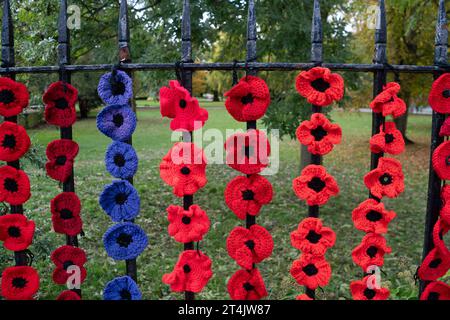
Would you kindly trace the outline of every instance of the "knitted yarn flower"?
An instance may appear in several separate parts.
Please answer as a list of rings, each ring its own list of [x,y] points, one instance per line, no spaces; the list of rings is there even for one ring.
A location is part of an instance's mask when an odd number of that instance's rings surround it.
[[[85,252],[82,249],[68,245],[65,245],[60,247],[53,251],[50,257],[56,268],[54,270],[52,276],[54,282],[61,285],[66,284],[68,279],[73,273],[68,271],[69,267],[76,266],[80,273],[80,278],[81,284],[86,279],[87,273],[84,265],[87,261]]]
[[[339,74],[333,73],[327,68],[316,67],[307,71],[303,71],[296,77],[296,89],[300,95],[307,99],[308,103],[322,107],[330,105],[335,101],[339,101],[343,98],[344,92],[344,80]]]
[[[296,296],[296,300],[309,301],[315,300],[314,299],[310,297],[305,293],[306,294],[301,294]]]
[[[111,217],[112,221],[117,222],[124,220],[132,220],[139,214],[140,208],[140,199],[137,191],[132,184],[125,180],[116,180],[110,184],[106,185],[103,191],[100,195],[99,200],[100,205],[105,212]]]
[[[442,125],[440,129],[439,136],[443,137],[446,136],[450,136],[450,117],[447,117]]]
[[[428,284],[422,294],[420,298],[420,300],[450,300],[450,286],[447,284],[443,282],[439,281],[435,281]]]
[[[129,103],[129,101],[132,97],[133,92],[132,83],[132,79],[124,72],[120,70],[115,70],[115,71],[107,73],[101,76],[97,89],[99,97],[102,99],[105,104],[110,105],[124,105]]]
[[[240,219],[242,220],[246,219],[247,214],[254,216],[258,215],[262,206],[271,202],[273,195],[273,189],[271,184],[267,179],[262,176],[257,174],[255,174],[248,176],[240,176],[236,177],[227,184],[224,194],[225,198],[225,202],[230,210]]]
[[[433,248],[428,254],[423,261],[421,265],[418,270],[417,274],[420,279],[426,281],[434,281],[446,274],[450,267],[450,255],[446,252],[441,251],[439,248]]]
[[[97,127],[99,131],[110,138],[115,141],[127,141],[136,129],[136,116],[132,109],[127,104],[120,105],[119,103],[114,105],[110,105],[102,109],[97,116]]]
[[[386,239],[381,235],[370,233],[363,237],[361,242],[352,252],[352,258],[355,264],[356,264],[362,268],[365,273],[369,266],[376,266],[381,267],[384,263],[384,255],[391,253],[391,248],[387,246]]]
[[[385,122],[385,127],[383,130],[383,125],[380,126],[380,133],[373,135],[370,141],[370,148],[372,153],[388,153],[393,155],[397,155],[402,153],[405,149],[405,143],[402,135],[400,131],[396,129],[396,126],[394,122]]]
[[[254,224],[249,229],[241,227],[235,227],[230,233],[227,239],[226,244],[227,251],[231,258],[235,260],[237,264],[243,268],[248,270],[252,269],[254,264],[260,262],[269,257],[272,253],[274,245],[272,237],[266,229],[259,225]]]
[[[428,100],[431,107],[434,111],[439,113],[446,114],[450,113],[450,74],[447,73],[442,75],[437,79],[433,82],[429,96]]]
[[[324,256],[315,256],[308,254],[302,254],[299,259],[294,261],[290,270],[291,274],[299,285],[303,285],[310,289],[315,289],[320,286],[324,286],[327,285],[331,277],[331,268],[329,264],[325,259]]]
[[[13,251],[19,251],[26,250],[32,243],[35,230],[35,225],[34,221],[27,219],[24,215],[18,214],[8,214],[6,215],[0,216],[0,241],[4,241],[3,242],[5,249]]]
[[[432,158],[432,164],[433,168],[438,176],[443,180],[450,180],[450,141],[445,141],[434,150]]]
[[[115,260],[129,260],[134,259],[144,251],[148,244],[148,239],[145,231],[135,224],[128,222],[119,223],[109,228],[103,236],[103,241],[105,249],[108,255]]]
[[[24,108],[28,107],[29,99],[29,93],[25,85],[6,77],[0,77],[0,115],[4,117],[10,117],[15,116],[22,112]]]
[[[70,236],[74,236],[79,234],[82,230],[82,220],[80,215],[81,209],[81,203],[77,195],[73,192],[62,192],[50,201],[50,208],[52,216],[52,220],[53,228],[56,233],[65,234]]]
[[[391,292],[386,288],[378,288],[374,285],[373,288],[369,288],[370,276],[365,276],[362,280],[356,281],[351,282],[350,289],[352,296],[354,300],[387,300]]]
[[[366,186],[375,197],[380,198],[386,196],[390,198],[394,198],[404,191],[404,177],[401,164],[398,160],[391,158],[380,158],[377,168],[371,171],[364,176],[364,182]]]
[[[450,186],[448,185],[444,185],[441,192],[441,196],[442,204],[443,204],[440,211],[440,218],[449,225],[450,225]]]
[[[68,127],[72,125],[76,122],[76,112],[75,105],[78,98],[78,90],[70,84],[60,81],[51,84],[47,89],[42,98],[45,105],[45,110],[44,115],[47,123],[63,127]]]
[[[248,75],[243,77],[234,87],[223,95],[227,98],[225,102],[226,109],[234,119],[241,122],[258,120],[264,115],[271,101],[269,89],[264,80],[255,76]]]
[[[79,148],[78,144],[72,140],[68,139],[62,139],[58,140],[55,140],[48,144],[46,151],[47,158],[46,169],[48,176],[60,182],[64,182],[72,175],[73,171],[73,167],[75,158],[78,154]]]
[[[81,297],[75,292],[71,290],[66,290],[62,292],[61,293],[56,299],[57,301],[70,300],[81,300]]]
[[[391,115],[395,118],[402,116],[407,110],[406,104],[402,99],[397,96],[401,88],[399,84],[394,82],[390,82],[385,85],[382,92],[371,102],[370,107],[375,113],[381,113],[385,117]]]
[[[226,152],[226,164],[235,170],[245,174],[254,174],[259,173],[269,165],[270,145],[268,139],[263,131],[251,129],[244,133],[237,133],[229,137],[226,141],[224,145]]]
[[[331,123],[323,113],[313,113],[310,120],[303,121],[297,129],[296,132],[296,136],[300,143],[308,147],[309,152],[316,155],[325,155],[332,151],[335,144],[340,144],[342,136],[342,131],[339,125]]]
[[[197,205],[191,205],[188,210],[184,210],[183,207],[171,205],[167,209],[168,214],[167,218],[169,222],[168,231],[169,235],[173,237],[175,241],[183,243],[196,242],[202,240],[204,235],[208,232],[210,225],[210,221],[206,213]]]
[[[192,97],[191,96],[188,90],[181,86],[179,82],[172,79],[169,83],[169,87],[162,87],[160,90],[160,109],[161,115],[172,119],[170,125],[171,131],[180,130],[193,131],[201,128],[208,119],[208,111],[200,107],[197,99]]]
[[[327,227],[323,227],[321,219],[310,217],[305,219],[299,224],[298,229],[294,231],[290,234],[291,242],[292,246],[298,249],[304,253],[308,253],[314,255],[323,255],[326,253],[327,249],[333,247],[336,239],[336,235],[332,229]]]
[[[136,174],[138,167],[138,158],[136,153],[132,146],[126,143],[116,141],[111,144],[108,148],[105,156],[105,160],[106,168],[110,174],[116,178],[127,179],[132,177]]]
[[[25,129],[21,126],[9,121],[4,121],[0,126],[0,161],[10,162],[15,161],[22,157],[28,150],[31,144],[30,139]]]
[[[445,255],[450,257],[450,250],[447,246],[444,239],[444,236],[446,236],[450,229],[450,225],[447,224],[444,220],[440,219],[435,223],[433,230],[433,234],[432,232],[434,246],[439,250]]]
[[[186,291],[196,293],[200,292],[208,282],[213,274],[211,270],[211,262],[210,258],[198,250],[186,250],[181,253],[177,262],[172,272],[167,274],[164,274],[162,278],[163,283],[170,285],[171,290],[175,292],[182,292]]]
[[[32,300],[39,288],[39,277],[37,272],[34,268],[27,266],[15,266],[13,267],[7,267],[3,272],[1,278],[1,294],[5,299],[10,300]]]
[[[173,187],[173,192],[176,196],[181,197],[184,195],[192,195],[207,184],[206,175],[206,168],[207,162],[202,149],[198,148],[194,143],[180,142],[175,144],[163,158],[160,164],[160,176],[165,183]]]
[[[333,177],[327,173],[325,167],[318,165],[309,165],[303,169],[300,176],[294,179],[292,184],[295,194],[301,199],[306,201],[309,206],[319,205],[323,205],[328,202],[329,198],[338,194],[339,192],[339,186]]]
[[[27,175],[24,171],[16,169],[10,166],[2,166],[0,169],[0,202],[6,202],[12,205],[20,205],[24,203],[29,199],[31,195],[30,190],[30,183],[29,179]]]
[[[127,276],[121,276],[123,277],[118,277],[114,279],[107,283],[103,291],[103,300],[142,300],[142,295],[137,284],[131,277]]]
[[[262,276],[257,268],[254,268],[250,270],[239,270],[235,272],[229,280],[227,284],[228,292],[232,300],[260,300],[268,295]]]
[[[358,207],[353,210],[352,214],[352,218],[355,228],[359,230],[363,231],[367,233],[373,233],[382,234],[387,233],[389,224],[396,216],[396,212],[386,210],[384,204],[373,199],[368,199],[361,203]]]

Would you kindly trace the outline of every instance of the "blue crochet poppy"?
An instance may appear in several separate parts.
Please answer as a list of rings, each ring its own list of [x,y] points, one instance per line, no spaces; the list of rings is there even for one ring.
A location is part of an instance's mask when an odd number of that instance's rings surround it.
[[[142,296],[138,286],[132,278],[128,276],[121,276],[123,277],[118,277],[114,279],[107,283],[104,289],[103,294],[103,300],[141,300]]]
[[[136,153],[132,146],[126,143],[120,142],[113,142],[108,148],[105,157],[105,161],[106,167],[109,173],[113,176],[117,178],[127,179],[133,177],[136,173],[138,166],[138,158]]]
[[[100,97],[105,103],[109,105],[114,104],[120,104],[118,105],[128,104],[130,99],[132,98],[132,80],[125,72],[118,70],[104,74],[100,79],[97,90]]]
[[[148,239],[143,229],[135,224],[128,222],[119,223],[109,228],[103,236],[103,241],[106,252],[112,258],[116,260],[127,260],[134,259],[141,254],[148,244]]]
[[[109,105],[101,110],[97,117],[97,128],[104,134],[112,139],[116,141],[126,141],[132,135],[135,130],[136,126],[136,116],[132,109],[127,105]]]
[[[140,209],[140,199],[137,190],[127,180],[117,180],[106,186],[105,187],[99,198],[99,202],[102,208],[111,218],[115,222],[134,219],[139,213]]]

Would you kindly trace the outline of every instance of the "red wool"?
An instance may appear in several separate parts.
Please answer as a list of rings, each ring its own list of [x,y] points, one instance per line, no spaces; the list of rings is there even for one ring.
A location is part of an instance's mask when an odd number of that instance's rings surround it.
[[[431,90],[429,96],[429,104],[433,110],[439,113],[446,114],[450,113],[450,74],[446,73],[446,74],[441,75],[438,79],[433,82]]]
[[[381,158],[377,168],[371,171],[364,176],[364,182],[367,188],[370,190],[371,194],[381,199],[384,195],[390,198],[394,198],[404,191],[404,177],[401,164],[398,160],[391,158]]]
[[[439,281],[435,281],[428,284],[422,294],[420,298],[420,300],[450,300],[450,286],[447,284],[443,282]]]
[[[387,233],[389,224],[396,216],[396,212],[386,210],[384,204],[373,199],[368,199],[361,203],[358,207],[353,210],[352,214],[352,218],[355,228],[356,228],[367,233],[373,233],[382,234]]]
[[[323,227],[321,219],[310,217],[305,219],[299,224],[298,229],[292,232],[290,236],[292,246],[298,249],[304,253],[308,253],[313,255],[322,256],[326,253],[327,249],[333,247],[336,239],[336,235],[332,229],[327,227]]]
[[[407,108],[405,103],[402,99],[397,96],[401,88],[399,84],[394,82],[390,82],[384,86],[383,91],[371,102],[370,106],[375,113],[381,113],[385,117],[391,115],[395,118],[399,117],[406,113]]]
[[[291,274],[299,285],[302,285],[314,290],[315,289],[320,286],[326,286],[331,278],[331,267],[327,261],[325,260],[324,256],[315,256],[308,254],[302,254],[299,259],[294,261],[290,270]]]
[[[0,241],[4,241],[3,242],[4,247],[8,250],[15,251],[19,251],[26,250],[32,243],[35,230],[35,225],[34,221],[28,220],[24,215],[18,214],[8,214],[0,217]]]
[[[374,135],[370,140],[370,148],[372,153],[381,153],[381,152],[390,154],[395,155],[401,154],[405,149],[405,143],[402,135],[400,131],[396,129],[396,126],[394,122],[387,122],[386,121],[384,131],[382,126],[380,126],[380,133]]]
[[[445,254],[443,255],[450,256],[450,251],[447,247],[445,242],[444,237],[448,232],[450,229],[450,225],[447,224],[444,220],[440,219],[436,222],[436,223],[433,229],[433,242],[436,248]]]
[[[390,292],[387,288],[375,288],[377,287],[369,288],[368,286],[371,276],[368,276],[359,281],[353,281],[350,285],[350,289],[352,296],[354,300],[386,300],[389,298]]]
[[[23,109],[27,107],[29,102],[29,93],[26,86],[9,78],[5,77],[0,77],[0,115],[4,117],[10,117],[15,116],[21,113]]]
[[[82,229],[82,220],[80,215],[81,209],[81,203],[78,197],[75,193],[71,192],[62,192],[50,201],[50,206],[52,217],[53,228],[56,233],[65,234],[72,236],[78,235]]]
[[[51,255],[51,261],[55,264],[56,268],[54,269],[52,277],[54,282],[61,285],[65,284],[72,273],[68,273],[67,269],[71,266],[75,266],[79,268],[81,273],[81,282],[85,282],[84,281],[87,275],[84,265],[87,261],[85,252],[82,249],[66,245],[60,247],[54,251]]]
[[[31,144],[30,139],[25,129],[21,126],[9,121],[4,121],[0,126],[0,161],[10,162],[15,161],[22,157],[28,150]]]
[[[314,299],[310,297],[306,294],[301,294],[296,296],[296,300],[300,300],[309,301],[315,300]]]
[[[450,117],[447,117],[444,122],[442,126],[441,127],[439,134],[441,137],[450,136]]]
[[[361,267],[365,273],[369,266],[376,266],[381,267],[384,263],[384,255],[392,252],[391,248],[387,246],[386,239],[381,235],[370,233],[363,237],[361,242],[352,252],[352,256],[354,263]]]
[[[443,180],[450,180],[450,141],[445,141],[435,149],[433,153],[432,160],[432,165],[437,175]]]
[[[434,281],[446,274],[450,267],[450,255],[446,252],[441,251],[439,248],[433,248],[428,254],[422,263],[418,270],[418,275],[421,280],[430,281]]]
[[[43,96],[43,101],[45,105],[45,118],[48,123],[62,127],[68,127],[72,125],[76,122],[76,112],[75,105],[78,98],[78,93],[77,89],[68,83],[59,81],[51,84],[47,89]]]
[[[2,166],[0,169],[0,202],[6,202],[12,205],[20,205],[24,203],[29,199],[31,195],[30,190],[30,183],[29,179],[27,175],[24,171],[15,169],[14,167],[8,166]]]
[[[61,293],[56,299],[57,300],[81,300],[81,297],[75,292],[70,290],[66,290],[62,292]]]
[[[79,149],[78,144],[72,140],[66,139],[62,139],[58,140],[55,140],[48,144],[46,151],[46,153],[48,160],[46,164],[46,169],[48,176],[60,182],[64,182],[71,176],[73,172],[73,168],[74,160],[78,153]]]
[[[440,218],[449,225],[450,225],[450,186],[448,185],[444,185],[441,192],[441,197],[443,204],[443,205],[440,212]]]
[[[1,294],[5,299],[10,300],[33,300],[34,296],[39,288],[39,277],[37,272],[34,268],[27,266],[16,266],[12,267],[9,267],[4,270],[1,277]]]
[[[167,208],[168,215],[167,218],[169,222],[168,231],[169,235],[173,237],[178,242],[185,243],[201,241],[204,235],[208,232],[210,225],[210,221],[206,213],[197,205],[191,205],[188,210],[184,210],[183,207],[172,205]]]
[[[232,275],[228,282],[227,286],[228,292],[232,300],[260,300],[268,295],[262,276],[257,268],[253,268],[252,270],[239,270]]]

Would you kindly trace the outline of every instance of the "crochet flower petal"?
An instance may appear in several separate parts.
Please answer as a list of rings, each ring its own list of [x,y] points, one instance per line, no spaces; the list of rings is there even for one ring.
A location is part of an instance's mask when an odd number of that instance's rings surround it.
[[[10,300],[32,300],[39,288],[39,277],[37,272],[34,268],[27,266],[15,266],[13,267],[9,267],[4,270],[1,277],[1,294],[5,299]]]
[[[66,234],[72,236],[78,235],[82,229],[82,221],[80,216],[81,208],[81,203],[77,195],[73,192],[62,192],[50,201],[50,209],[52,214],[52,218],[53,228],[56,233]]]
[[[368,276],[359,281],[353,281],[350,285],[350,289],[352,296],[354,300],[387,300],[391,292],[386,288],[378,288],[374,287],[370,288],[369,286],[370,280],[370,276]]]
[[[107,283],[103,291],[103,300],[142,300],[142,295],[137,284],[131,277],[127,276],[121,276],[123,277],[118,277],[114,279]]]
[[[125,180],[117,180],[106,186],[105,187],[99,198],[99,202],[103,210],[111,217],[112,221],[117,222],[124,220],[132,220],[139,214],[140,208],[140,199],[137,191],[132,184]]]
[[[368,199],[361,203],[358,207],[353,210],[352,215],[352,219],[354,224],[356,228],[367,233],[373,233],[382,234],[387,233],[389,224],[396,216],[395,212],[386,210],[384,204],[373,199]]]
[[[97,90],[98,90],[98,94],[105,104],[112,105],[121,105],[128,104],[132,96],[133,92],[132,83],[132,79],[124,72],[120,70],[115,70],[114,72],[110,72],[105,74],[100,78]]]
[[[173,237],[175,241],[183,243],[196,242],[202,240],[204,235],[208,232],[210,225],[210,221],[205,212],[197,205],[191,205],[188,211],[179,206],[172,205],[167,208],[168,215],[167,218],[169,222],[168,231],[169,235]]]
[[[447,284],[443,282],[439,281],[435,281],[428,284],[422,294],[420,298],[420,300],[450,300],[450,286]]]
[[[450,113],[450,74],[442,74],[438,79],[433,82],[431,90],[429,96],[429,104],[433,110],[439,113],[445,114]]]
[[[27,107],[29,102],[29,93],[26,86],[9,78],[5,77],[0,77],[0,115],[4,117],[10,117],[15,116],[21,113],[23,109]]]
[[[239,270],[232,275],[227,284],[228,292],[232,300],[260,300],[268,295],[262,276],[257,268],[253,268],[252,270]]]
[[[304,253],[308,253],[313,255],[317,255],[319,256],[324,255],[327,249],[333,247],[336,239],[336,236],[332,229],[323,226],[321,220],[317,218],[310,217],[305,219],[299,224],[298,229],[291,233],[291,242],[292,246],[300,250]]]
[[[0,169],[0,201],[9,203],[11,205],[20,205],[24,203],[29,199],[31,195],[30,190],[30,183],[29,179],[27,175],[24,171],[15,169],[14,167],[8,166],[2,166]]]
[[[132,109],[127,105],[122,105],[117,104],[113,105],[110,105],[102,109],[97,116],[97,127],[99,131],[110,138],[115,141],[120,141],[124,142],[128,140],[136,129],[136,116]]]
[[[324,256],[315,256],[307,254],[302,254],[299,259],[294,261],[290,270],[291,274],[299,285],[303,285],[311,289],[315,289],[320,286],[324,286],[327,285],[331,277],[331,268],[327,261],[325,260]]]
[[[134,259],[140,255],[144,251],[148,244],[148,238],[144,231],[138,226],[129,222],[122,223],[119,223],[109,228],[103,236],[103,243],[108,256],[116,260],[127,260]]]
[[[8,214],[6,215],[0,216],[0,241],[4,241],[3,242],[4,247],[8,250],[15,251],[19,251],[26,250],[32,243],[35,230],[35,225],[34,221],[28,220],[24,215],[16,214]]]
[[[31,144],[30,139],[25,129],[21,126],[9,121],[4,121],[0,126],[0,161],[11,162],[15,161],[22,157],[28,150]]]
[[[435,149],[433,153],[432,160],[432,164],[433,168],[436,172],[436,173],[442,180],[446,180],[450,179],[450,141],[445,141]]]
[[[379,161],[378,167],[366,174],[364,178],[364,182],[366,186],[370,191],[373,195],[381,199],[384,195],[390,198],[394,198],[404,191],[404,177],[401,164],[398,160],[390,158],[381,158]]]
[[[354,263],[358,265],[366,272],[369,266],[376,266],[381,267],[384,263],[384,255],[391,253],[391,248],[387,246],[386,239],[381,235],[370,233],[363,238],[361,242],[352,252],[352,256]]]
[[[109,173],[116,178],[127,179],[132,177],[136,174],[138,167],[138,158],[136,153],[132,146],[126,143],[116,141],[112,143],[108,148],[105,157],[105,161],[106,167]]]
[[[62,81],[58,81],[51,84],[47,89],[42,98],[45,105],[45,113],[44,111],[45,120],[50,124],[62,127],[68,127],[74,124],[76,120],[76,112],[75,105],[78,98],[78,90],[70,84]]]

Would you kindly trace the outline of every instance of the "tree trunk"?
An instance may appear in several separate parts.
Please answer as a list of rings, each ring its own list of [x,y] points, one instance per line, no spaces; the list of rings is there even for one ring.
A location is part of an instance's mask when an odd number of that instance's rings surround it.
[[[214,90],[213,93],[213,101],[217,102],[220,101],[219,96],[219,92],[216,90]]]
[[[89,109],[88,104],[88,100],[86,99],[79,99],[80,119],[87,119],[88,117]]]

